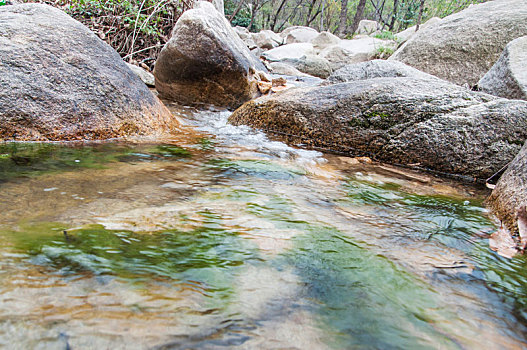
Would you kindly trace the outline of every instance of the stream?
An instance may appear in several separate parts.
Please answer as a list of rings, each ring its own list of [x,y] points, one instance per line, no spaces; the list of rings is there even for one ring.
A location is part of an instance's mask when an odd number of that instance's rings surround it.
[[[484,207],[485,189],[387,165],[290,147],[250,128],[228,125],[229,112],[170,107],[183,123],[182,132],[160,143],[114,141],[86,144],[0,143],[0,349],[494,349],[527,349],[527,262],[525,257],[503,258],[488,248],[488,236],[497,228]]]

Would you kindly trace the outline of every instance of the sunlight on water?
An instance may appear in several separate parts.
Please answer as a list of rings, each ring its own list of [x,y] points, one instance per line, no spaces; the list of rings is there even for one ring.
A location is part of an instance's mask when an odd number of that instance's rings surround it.
[[[0,144],[0,347],[15,349],[186,349],[190,348],[289,349],[395,348],[496,349],[526,347],[527,277],[525,258],[503,259],[488,249],[488,236],[495,228],[481,202],[486,191],[408,171],[290,147],[248,127],[235,127],[227,124],[228,112],[202,111],[171,107],[186,122],[187,133],[161,144],[105,143],[86,145]]]

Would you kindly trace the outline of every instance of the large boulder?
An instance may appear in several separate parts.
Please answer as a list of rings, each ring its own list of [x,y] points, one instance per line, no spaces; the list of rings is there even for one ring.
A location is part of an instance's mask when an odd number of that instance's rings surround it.
[[[499,180],[487,201],[495,214],[498,218],[510,232],[514,233],[518,232],[517,218],[517,214],[520,208],[527,206],[527,142],[510,164],[505,172]]]
[[[444,81],[409,77],[377,78],[304,89],[296,88],[248,102],[234,112],[229,119],[233,124],[247,124],[284,138],[288,142],[354,156],[367,156],[389,163],[414,165],[444,173],[455,174],[484,179],[491,175],[514,157],[527,137],[527,102],[503,99],[479,92],[473,92]]]
[[[177,126],[176,120],[140,79],[128,67],[115,50],[101,40],[87,28],[58,9],[42,4],[20,4],[22,5],[0,6],[0,140],[75,140],[102,139],[139,134],[155,134],[168,131]]]
[[[525,36],[514,40],[508,44],[498,60],[491,69],[477,84],[480,90],[493,95],[511,99],[520,99],[527,100],[527,36]]]
[[[395,42],[377,39],[378,38],[366,37],[364,38],[349,40],[342,40],[336,45],[330,46],[321,51],[319,55],[329,61],[333,70],[336,70],[346,65],[370,60],[373,59],[381,48],[391,47],[395,46]]]
[[[340,83],[384,77],[411,77],[425,79],[440,80],[440,79],[397,61],[375,60],[347,65],[334,72],[327,79],[327,83]]]
[[[402,44],[409,40],[412,36],[416,34],[416,25],[415,25],[408,28],[407,29],[396,34],[395,35],[398,44]],[[421,24],[419,29],[422,30],[441,21],[441,18],[437,17],[433,17],[426,21],[425,23]]]
[[[313,39],[311,41],[316,51],[319,52],[330,46],[337,45],[340,43],[341,39],[329,32],[325,31],[320,33]]]
[[[283,39],[277,34],[269,30],[264,30],[258,33],[253,33],[251,36],[256,45],[261,48],[267,50],[275,48],[279,46],[283,43]]]
[[[200,1],[195,8],[187,11],[179,18],[172,32],[172,36],[160,53],[155,65],[154,74],[156,81],[156,88],[163,97],[177,101],[183,104],[203,103],[234,108],[246,101],[258,96],[257,84],[260,71],[266,71],[265,67],[248,49],[241,39],[234,31],[226,18],[216,11],[213,5],[207,2]]]
[[[308,43],[312,40],[317,37],[319,33],[315,29],[307,27],[297,27],[288,31],[287,35],[283,38],[286,44],[301,43]]]
[[[281,46],[265,52],[262,54],[265,59],[269,61],[274,62],[282,61],[288,59],[298,59],[302,57],[302,56],[315,54],[314,48],[312,44],[308,43],[295,43]]]
[[[472,6],[458,13],[446,17],[438,23],[419,31],[388,59],[400,61],[423,71],[460,85],[467,84],[474,86],[479,80],[492,66],[498,59],[505,46],[512,40],[527,34],[527,5],[525,0],[495,0]]]

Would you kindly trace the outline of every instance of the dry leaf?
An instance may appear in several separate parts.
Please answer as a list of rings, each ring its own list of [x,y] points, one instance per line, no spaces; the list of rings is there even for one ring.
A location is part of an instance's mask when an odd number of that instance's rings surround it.
[[[495,232],[490,236],[489,241],[489,245],[492,250],[497,252],[500,255],[507,258],[511,258],[515,256],[518,252],[516,245],[510,233],[507,229],[502,226]]]

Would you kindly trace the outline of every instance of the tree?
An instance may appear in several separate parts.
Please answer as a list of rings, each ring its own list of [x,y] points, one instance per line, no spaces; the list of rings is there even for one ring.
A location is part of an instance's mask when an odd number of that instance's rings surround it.
[[[348,7],[348,0],[341,0],[341,8],[339,22],[338,32],[340,35],[344,35],[346,30],[347,19]]]
[[[354,34],[356,31],[358,27],[359,23],[362,18],[364,13],[364,9],[366,5],[366,0],[359,0],[359,3],[357,7],[357,10],[354,17],[351,29],[351,34]]]

